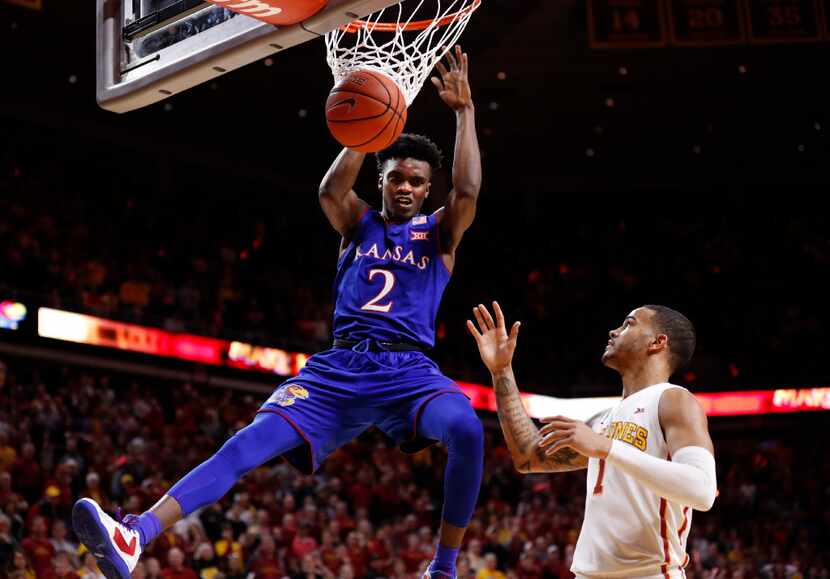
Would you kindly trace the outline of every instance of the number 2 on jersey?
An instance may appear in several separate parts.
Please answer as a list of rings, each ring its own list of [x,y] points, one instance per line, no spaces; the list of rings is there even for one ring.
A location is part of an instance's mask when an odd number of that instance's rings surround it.
[[[370,282],[378,274],[382,275],[384,279],[384,286],[376,296],[361,307],[362,310],[367,311],[386,313],[390,312],[394,302],[391,300],[384,304],[379,304],[391,291],[395,284],[395,277],[393,273],[389,271],[381,269],[371,269],[368,276]]]

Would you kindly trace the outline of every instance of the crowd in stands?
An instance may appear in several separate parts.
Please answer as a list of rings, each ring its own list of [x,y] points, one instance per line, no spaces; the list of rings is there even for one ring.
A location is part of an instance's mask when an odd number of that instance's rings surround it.
[[[68,524],[72,503],[81,496],[93,497],[111,512],[139,513],[153,504],[175,480],[212,453],[228,436],[246,424],[262,400],[250,394],[119,373],[4,357],[0,366],[0,575],[16,579],[100,579],[94,558],[81,547]],[[417,578],[433,554],[440,514],[444,450],[437,446],[410,457],[395,450],[383,436],[372,431],[331,456],[314,476],[301,476],[278,458],[249,473],[219,502],[184,519],[151,543],[135,572],[134,578],[191,579],[325,578]],[[824,445],[791,443],[807,437],[806,430],[767,440],[749,431],[714,439],[718,455],[720,495],[712,512],[695,514],[688,548],[691,558],[685,574],[690,578],[830,579],[830,453]],[[522,476],[514,470],[499,431],[487,429],[485,478],[477,509],[459,559],[459,576],[468,579],[566,579],[582,519],[585,493],[584,473]]]

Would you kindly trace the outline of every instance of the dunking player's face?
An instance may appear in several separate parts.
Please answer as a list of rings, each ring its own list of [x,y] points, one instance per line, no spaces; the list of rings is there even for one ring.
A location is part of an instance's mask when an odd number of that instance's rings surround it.
[[[625,318],[621,326],[609,332],[609,339],[602,357],[603,364],[620,372],[628,368],[634,367],[645,362],[657,337],[657,333],[653,325],[654,312],[646,308],[641,307],[634,310]]]
[[[388,219],[395,221],[407,221],[418,213],[429,193],[431,174],[431,166],[425,161],[410,158],[402,159],[392,158],[387,160],[383,166],[379,181],[379,187],[381,191],[383,200],[383,215]]]

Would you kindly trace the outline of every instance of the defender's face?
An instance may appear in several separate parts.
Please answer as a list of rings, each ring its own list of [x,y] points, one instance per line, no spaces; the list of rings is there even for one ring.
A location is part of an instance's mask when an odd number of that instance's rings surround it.
[[[654,313],[646,308],[637,308],[626,317],[621,325],[609,332],[609,339],[602,357],[602,362],[605,366],[618,370],[631,366],[646,359],[649,345],[654,340],[655,332],[652,321]]]
[[[390,219],[406,221],[418,213],[429,193],[431,174],[431,168],[428,162],[409,158],[404,159],[390,159],[385,162],[379,181],[379,187],[382,193],[384,210],[385,215]]]

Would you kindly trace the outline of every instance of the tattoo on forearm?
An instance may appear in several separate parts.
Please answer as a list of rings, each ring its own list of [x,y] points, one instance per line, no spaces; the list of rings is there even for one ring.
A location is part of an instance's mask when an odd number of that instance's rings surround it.
[[[512,376],[501,376],[495,379],[495,391],[497,398],[498,416],[507,444],[515,463],[520,471],[538,470],[543,471],[569,470],[585,466],[578,461],[582,456],[569,448],[562,449],[551,456],[547,456],[544,449],[537,446],[542,438],[532,419],[528,416],[521,399],[518,388]]]
[[[581,456],[579,453],[570,448],[562,448],[551,456],[545,457],[552,462],[556,463],[556,464],[573,466],[575,460]]]

